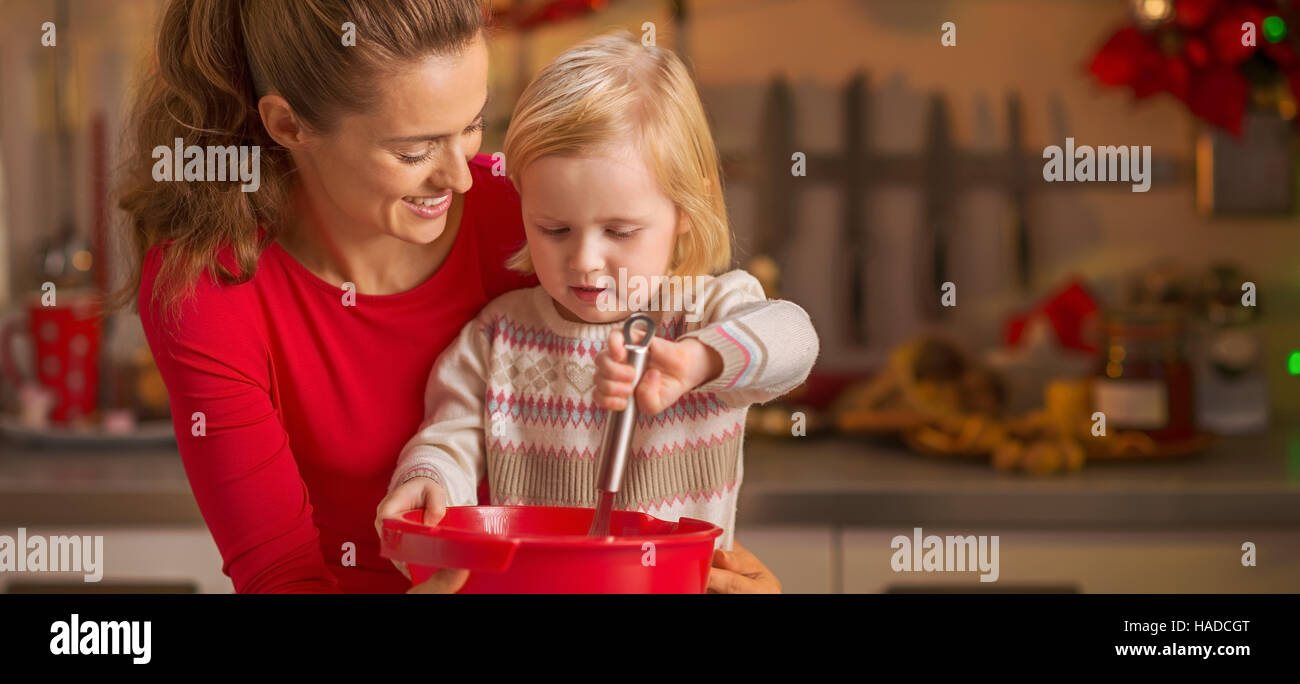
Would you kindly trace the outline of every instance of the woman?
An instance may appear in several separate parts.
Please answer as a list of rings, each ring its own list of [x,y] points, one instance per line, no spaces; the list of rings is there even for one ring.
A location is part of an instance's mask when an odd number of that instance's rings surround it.
[[[237,592],[399,592],[410,584],[379,552],[372,522],[401,446],[422,420],[424,381],[436,357],[485,303],[503,292],[535,283],[503,265],[524,242],[517,195],[508,180],[491,172],[491,159],[478,155],[488,93],[483,11],[477,0],[292,0],[250,4],[224,0],[171,0],[161,21],[157,67],[138,103],[134,155],[123,197],[141,264],[133,284],[146,334],[168,389],[177,439],[191,485]],[[203,150],[256,146],[260,160],[260,188],[245,193],[237,180],[159,181],[157,148],[179,140]],[[738,548],[731,558],[717,556],[710,584],[715,591],[779,591],[779,584],[753,556]],[[446,570],[410,592],[455,592],[467,573]]]

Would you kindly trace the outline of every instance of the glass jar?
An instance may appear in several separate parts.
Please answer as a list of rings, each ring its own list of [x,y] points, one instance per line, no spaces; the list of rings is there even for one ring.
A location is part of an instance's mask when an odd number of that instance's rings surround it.
[[[1192,369],[1185,352],[1185,330],[1183,318],[1176,310],[1148,308],[1110,312],[1104,317],[1102,325],[1103,343],[1100,366],[1093,390],[1093,408],[1105,415],[1107,430],[1138,430],[1159,442],[1180,441],[1195,435],[1195,404]]]

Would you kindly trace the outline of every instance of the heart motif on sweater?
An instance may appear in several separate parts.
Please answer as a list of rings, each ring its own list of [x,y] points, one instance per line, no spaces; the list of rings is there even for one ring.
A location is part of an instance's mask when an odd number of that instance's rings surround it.
[[[594,365],[583,365],[573,362],[568,362],[565,367],[565,374],[570,384],[582,394],[586,394],[594,385],[595,368]]]

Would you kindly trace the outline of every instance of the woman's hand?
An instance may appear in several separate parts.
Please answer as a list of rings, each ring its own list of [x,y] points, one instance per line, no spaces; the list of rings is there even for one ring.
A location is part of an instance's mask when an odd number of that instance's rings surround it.
[[[409,589],[406,593],[411,594],[452,594],[459,590],[468,579],[469,570],[445,568],[437,571],[426,581]]]
[[[733,550],[727,553],[721,549],[715,549],[708,582],[708,593],[718,593],[780,594],[781,590],[781,583],[762,562],[737,542],[733,542]]]
[[[407,511],[420,509],[424,509],[423,524],[434,525],[445,516],[447,498],[444,490],[436,481],[428,477],[417,476],[400,485],[391,492],[378,504],[375,522],[375,529],[382,539],[382,523],[385,518],[397,518]],[[406,564],[400,561],[392,560],[397,569],[409,579],[410,575]],[[414,589],[427,586],[444,573],[441,571]],[[462,577],[452,592],[465,582]],[[415,593],[445,593],[433,591],[421,591]],[[450,583],[445,577],[441,582]]]
[[[714,379],[723,371],[723,359],[718,352],[692,337],[675,342],[658,337],[652,338],[645,372],[640,383],[633,389],[634,370],[628,362],[622,331],[613,331],[610,336],[607,347],[597,355],[595,383],[593,398],[596,405],[607,410],[616,411],[625,409],[634,389],[639,413],[646,415],[655,415],[673,405],[681,396]]]

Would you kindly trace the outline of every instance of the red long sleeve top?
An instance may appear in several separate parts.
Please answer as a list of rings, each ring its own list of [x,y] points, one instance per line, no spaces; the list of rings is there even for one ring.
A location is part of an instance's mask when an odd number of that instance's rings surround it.
[[[518,196],[508,179],[490,174],[491,158],[481,154],[470,165],[474,181],[465,199],[459,231],[446,261],[431,278],[409,291],[391,295],[355,294],[355,306],[344,306],[342,289],[318,278],[275,243],[263,251],[251,281],[229,286],[204,275],[177,319],[167,319],[150,297],[165,246],[155,246],[145,256],[139,303],[145,333],[168,390],[178,444],[191,487],[237,592],[327,592],[392,593],[409,589],[409,583],[380,552],[373,520],[401,450],[424,418],[424,387],[435,359],[489,300],[511,289],[535,284],[535,279],[508,271],[503,262],[524,243]]]

